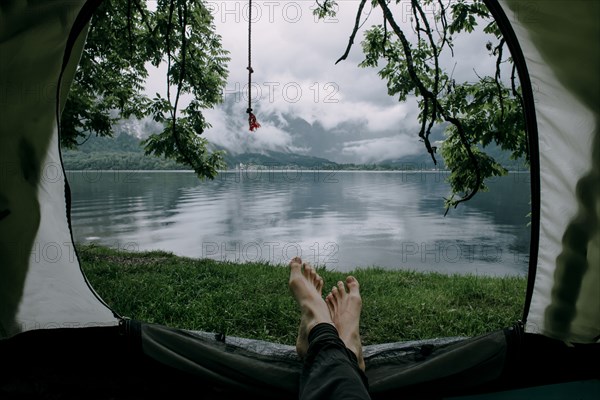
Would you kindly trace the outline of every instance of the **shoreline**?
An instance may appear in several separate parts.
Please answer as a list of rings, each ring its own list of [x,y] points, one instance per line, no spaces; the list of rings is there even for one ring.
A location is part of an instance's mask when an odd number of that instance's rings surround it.
[[[306,171],[316,173],[321,172],[326,173],[337,172],[356,172],[379,173],[450,173],[450,170],[446,170],[426,169],[422,170],[414,169],[376,170],[358,169],[339,169],[329,168],[331,169],[312,168],[308,167],[304,168],[291,167],[287,169],[272,169],[266,168],[262,169],[258,168],[254,169],[253,168],[237,169],[218,170],[218,173],[234,173],[248,171],[263,171],[271,173],[285,173],[291,171]],[[194,170],[177,170],[131,169],[82,169],[78,170],[72,169],[65,169],[65,173],[82,172],[111,172],[116,173],[120,172],[129,173],[133,172],[138,173],[187,173],[194,174]],[[507,174],[530,174],[530,171],[520,170],[508,170]]]

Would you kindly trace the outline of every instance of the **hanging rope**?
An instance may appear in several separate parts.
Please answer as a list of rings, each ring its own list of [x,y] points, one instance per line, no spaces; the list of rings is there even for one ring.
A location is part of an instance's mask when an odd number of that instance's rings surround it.
[[[252,112],[252,100],[251,95],[252,73],[254,72],[251,65],[251,37],[252,15],[252,0],[249,0],[248,23],[248,68],[247,66],[248,73],[248,107],[246,111],[248,114],[249,130],[254,131],[260,127],[261,125],[257,122],[256,117]]]

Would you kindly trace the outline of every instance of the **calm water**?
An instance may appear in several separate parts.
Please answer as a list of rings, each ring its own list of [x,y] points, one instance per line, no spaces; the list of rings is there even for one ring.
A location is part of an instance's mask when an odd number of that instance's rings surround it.
[[[525,275],[527,267],[530,231],[527,227],[530,195],[528,174],[511,174],[491,182],[489,192],[477,195],[473,200],[454,209],[444,218],[443,197],[449,193],[443,173],[397,172],[381,172],[247,171],[222,173],[216,180],[201,182],[191,172],[86,172],[67,172],[72,191],[72,222],[75,240],[79,242],[94,242],[119,248],[135,250],[162,249],[184,256],[245,261],[266,260],[276,263],[284,263],[297,254],[310,262],[345,271],[361,266],[379,266],[391,269],[409,269],[457,273],[471,273],[491,275]]]

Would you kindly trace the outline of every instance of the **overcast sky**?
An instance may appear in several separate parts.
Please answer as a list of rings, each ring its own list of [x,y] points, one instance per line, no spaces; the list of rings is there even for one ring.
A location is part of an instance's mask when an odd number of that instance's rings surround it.
[[[423,150],[418,138],[417,108],[414,100],[403,103],[387,95],[386,83],[377,76],[377,69],[357,67],[363,59],[361,45],[364,31],[374,24],[382,23],[380,8],[371,10],[368,2],[363,14],[368,20],[358,34],[348,59],[335,65],[335,61],[343,54],[353,27],[359,0],[340,0],[337,16],[318,21],[313,15],[314,0],[296,0],[291,1],[253,1],[252,20],[252,41],[253,91],[259,123],[262,113],[275,114],[293,114],[312,123],[318,121],[328,130],[337,130],[340,136],[338,157],[334,154],[329,158],[336,161],[370,162],[393,158]],[[236,103],[238,115],[226,115],[222,109],[208,110],[205,115],[213,127],[205,134],[208,139],[233,151],[271,149],[286,149],[311,154],[311,146],[295,147],[292,135],[280,124],[265,123],[256,133],[248,133],[245,110],[247,98],[238,96],[239,91],[247,91],[247,57],[248,1],[221,0],[207,2],[213,16],[217,31],[222,36],[224,48],[230,52],[229,77],[225,92],[225,99]],[[493,61],[487,55],[484,38],[480,32],[456,41],[457,59],[444,58],[445,64],[451,69],[456,65],[454,76],[458,81],[475,79],[474,70],[481,75],[493,70]],[[411,33],[408,3],[390,5],[397,21],[407,33]],[[164,91],[164,70],[152,72],[148,87],[148,92]],[[341,123],[355,123],[361,126],[361,131],[345,138],[339,128]]]

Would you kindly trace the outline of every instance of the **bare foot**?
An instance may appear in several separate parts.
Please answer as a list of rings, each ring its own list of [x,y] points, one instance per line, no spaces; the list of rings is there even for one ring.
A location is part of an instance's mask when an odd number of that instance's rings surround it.
[[[339,282],[326,297],[326,301],[333,321],[339,333],[340,337],[348,349],[349,349],[357,356],[359,367],[364,371],[365,365],[362,353],[362,346],[359,331],[359,323],[362,306],[362,302],[359,290],[359,282],[353,277],[349,275],[346,279],[346,284],[349,289],[347,294],[343,282]]]
[[[303,263],[299,257],[296,257],[290,261],[290,272],[289,287],[294,297],[300,306],[301,310],[301,319],[296,346],[297,352],[300,357],[304,358],[308,349],[308,334],[313,327],[320,323],[333,323],[328,307],[322,297],[323,280],[308,263]]]

